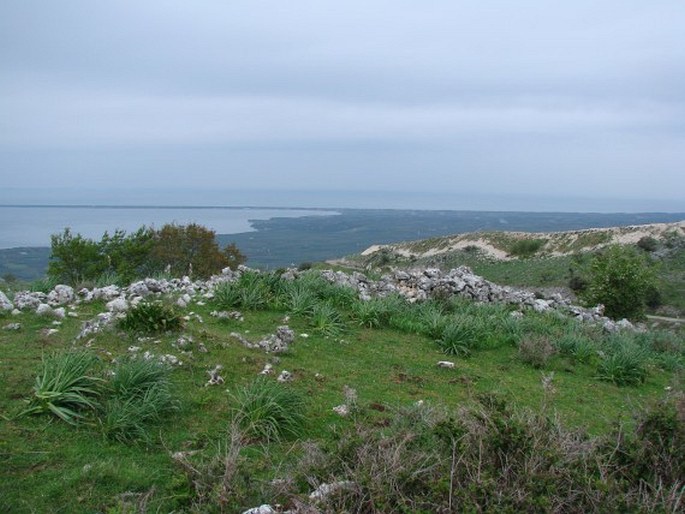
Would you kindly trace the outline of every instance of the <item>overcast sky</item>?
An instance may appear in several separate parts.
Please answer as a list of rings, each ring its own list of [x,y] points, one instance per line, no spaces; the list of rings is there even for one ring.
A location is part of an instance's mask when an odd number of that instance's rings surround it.
[[[670,210],[685,209],[685,8],[684,0],[531,0],[411,1],[395,0],[297,1],[23,1],[0,2],[0,188],[65,187],[77,192],[98,187],[236,189],[397,191],[482,196],[570,197],[625,200],[650,199]]]

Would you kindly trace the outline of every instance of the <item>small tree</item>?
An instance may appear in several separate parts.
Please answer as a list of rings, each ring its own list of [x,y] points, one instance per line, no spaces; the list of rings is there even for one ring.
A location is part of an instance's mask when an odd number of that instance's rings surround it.
[[[612,245],[596,255],[590,263],[588,288],[583,292],[584,299],[591,304],[604,304],[606,315],[613,318],[638,318],[644,315],[645,305],[650,292],[655,286],[655,279],[653,271],[643,257],[634,248],[617,245]]]
[[[73,235],[68,227],[60,234],[51,235],[51,254],[47,272],[48,276],[64,283],[75,285],[87,281],[94,280],[107,269],[107,261],[101,253],[98,243],[90,239],[84,238],[79,234]]]
[[[181,225],[167,224],[155,233],[151,256],[157,267],[161,269],[169,268],[173,275],[193,274],[195,276],[206,278],[228,266],[235,267],[246,259],[234,244],[227,246],[222,252],[215,239],[215,232],[197,224]]]

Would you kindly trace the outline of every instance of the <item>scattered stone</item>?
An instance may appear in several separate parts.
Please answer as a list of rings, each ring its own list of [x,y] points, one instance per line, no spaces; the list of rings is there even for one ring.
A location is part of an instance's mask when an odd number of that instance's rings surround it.
[[[270,504],[264,504],[258,507],[251,508],[243,512],[242,514],[277,514],[277,512]]]
[[[349,408],[346,404],[342,404],[337,406],[332,409],[334,412],[342,417],[345,417],[349,415]]]
[[[217,364],[214,369],[206,371],[210,377],[209,381],[205,385],[205,387],[215,385],[219,385],[224,384],[224,378],[220,376],[219,372],[223,369],[223,365]]]
[[[7,296],[6,296],[4,292],[0,291],[0,311],[12,311],[14,310],[14,306]]]
[[[212,311],[209,316],[215,317],[219,319],[232,319],[240,321],[244,321],[244,318],[241,312],[235,311]]]
[[[47,296],[42,293],[31,292],[25,291],[21,291],[16,293],[14,297],[14,305],[17,309],[22,310],[36,310],[40,304],[47,300]]]
[[[193,344],[193,340],[192,336],[180,336],[173,345],[175,347],[179,349],[184,350],[188,348]]]
[[[356,489],[356,484],[351,481],[340,481],[328,484],[325,483],[318,486],[316,490],[309,495],[309,499],[313,501],[322,501],[334,494],[341,491],[350,491]]]
[[[43,329],[42,334],[43,332],[43,335],[48,337],[55,334],[59,332],[59,330],[57,329]]]
[[[59,319],[64,319],[66,316],[66,312],[63,306],[53,310],[52,315]]]
[[[17,323],[10,323],[4,326],[3,330],[13,331],[17,331],[21,329],[22,327],[21,323],[15,322]]]
[[[79,315],[78,314],[76,311],[68,311],[66,315],[72,318],[78,318]]]
[[[208,353],[208,350],[204,344],[205,343],[199,342],[197,346],[199,352],[204,353]]]
[[[160,355],[159,361],[164,364],[167,364],[171,366],[182,366],[183,362],[178,359],[175,355],[170,354],[166,354],[161,356]]]
[[[450,361],[439,361],[437,364],[438,367],[451,369],[455,368],[455,363]]]
[[[128,311],[129,305],[126,299],[122,297],[119,297],[108,302],[106,305],[107,310],[113,313],[122,313]]]
[[[11,315],[16,316],[21,314],[21,311],[19,309],[15,308],[11,311]]]
[[[282,370],[277,379],[278,382],[282,383],[289,382],[293,381],[293,374],[286,370]]]
[[[73,302],[76,298],[73,288],[67,285],[60,284],[55,286],[52,291],[48,292],[47,300],[50,305],[62,305],[67,304]]]
[[[43,303],[40,303],[37,307],[35,313],[40,316],[51,316],[53,315],[53,311],[52,307],[47,304]]]
[[[262,375],[268,375],[273,373],[273,365],[269,363],[266,363],[263,369],[259,374]]]

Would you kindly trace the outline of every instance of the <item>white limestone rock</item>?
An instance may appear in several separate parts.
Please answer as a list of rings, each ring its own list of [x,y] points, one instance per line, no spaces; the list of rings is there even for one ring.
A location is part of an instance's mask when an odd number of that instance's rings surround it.
[[[0,311],[12,311],[14,310],[14,306],[7,296],[6,296],[4,292],[0,291]]]

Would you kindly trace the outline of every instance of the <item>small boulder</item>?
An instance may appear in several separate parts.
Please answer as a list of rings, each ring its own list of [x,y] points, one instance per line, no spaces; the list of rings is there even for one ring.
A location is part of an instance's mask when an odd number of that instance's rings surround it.
[[[70,303],[74,301],[76,297],[74,290],[71,286],[60,284],[55,286],[53,290],[49,293],[47,299],[49,304],[54,305],[62,305]]]
[[[4,292],[0,291],[0,311],[12,311],[14,308],[14,306],[7,296],[6,296]]]
[[[106,305],[107,310],[113,313],[127,312],[129,305],[126,299],[120,297],[109,301]]]

